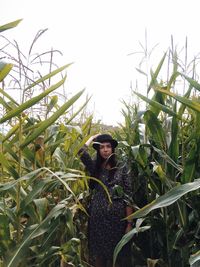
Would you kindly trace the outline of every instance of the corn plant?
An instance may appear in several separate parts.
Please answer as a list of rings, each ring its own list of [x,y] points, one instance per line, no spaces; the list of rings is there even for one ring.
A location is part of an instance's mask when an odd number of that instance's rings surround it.
[[[92,117],[90,117],[82,124],[72,122],[83,111],[89,100],[88,98],[77,111],[71,112],[73,105],[82,95],[84,90],[80,91],[69,99],[65,99],[64,103],[57,101],[56,90],[64,85],[66,77],[62,74],[70,64],[54,69],[48,73],[34,80],[26,75],[22,96],[20,104],[5,88],[7,76],[12,72],[13,64],[2,62],[0,66],[0,81],[2,85],[0,89],[0,99],[2,115],[0,119],[1,126],[0,138],[1,142],[0,155],[0,180],[0,230],[0,258],[3,266],[55,266],[67,264],[71,266],[82,266],[87,259],[87,252],[82,256],[83,251],[80,240],[85,240],[84,221],[80,222],[80,214],[86,218],[87,212],[83,204],[87,190],[87,180],[84,173],[75,169],[80,165],[77,155],[78,149],[90,131]],[[33,106],[40,106],[45,97],[47,99],[45,113],[33,113]],[[1,32],[17,25],[21,21],[16,21],[0,27]],[[37,95],[33,89],[39,87],[43,88]],[[28,91],[33,93],[29,99],[26,95]]]
[[[159,74],[164,65],[166,59],[167,53],[165,53],[154,73],[151,69],[151,79],[148,86],[148,97],[141,94],[137,90],[133,93],[147,103],[145,110],[139,112],[133,107],[128,105],[125,115],[125,125],[121,134],[121,148],[128,157],[130,162],[130,166],[133,172],[133,189],[137,190],[134,181],[138,179],[140,184],[142,179],[147,186],[143,192],[147,205],[139,202],[136,211],[128,218],[137,219],[135,228],[123,238],[117,247],[114,256],[114,261],[119,251],[126,242],[132,241],[132,246],[133,258],[137,256],[136,252],[140,251],[140,262],[149,266],[192,266],[196,264],[199,259],[199,209],[198,205],[199,193],[199,115],[200,108],[199,103],[198,93],[200,86],[196,78],[196,69],[195,60],[188,65],[193,66],[189,77],[185,69],[181,67],[181,63],[178,59],[176,51],[171,50],[169,54],[173,65],[171,73],[167,78],[165,83],[158,80]],[[138,242],[135,232],[145,231],[142,227],[150,227],[145,233],[145,242]],[[181,88],[176,89],[179,80],[183,81],[183,96],[177,93]],[[143,123],[144,127],[143,139],[139,140],[140,132],[138,127],[139,123]],[[138,199],[135,192],[133,196],[137,205]],[[140,232],[137,237],[142,237]],[[137,251],[133,250],[137,246]],[[186,86],[188,87],[185,93]]]

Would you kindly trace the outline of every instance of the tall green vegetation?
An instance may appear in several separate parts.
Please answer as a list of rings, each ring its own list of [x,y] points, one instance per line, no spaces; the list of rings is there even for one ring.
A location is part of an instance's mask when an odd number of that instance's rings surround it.
[[[196,80],[196,58],[184,68],[182,63],[178,58],[177,52],[173,48],[166,52],[155,70],[150,70],[150,76],[146,96],[133,89],[133,94],[146,102],[146,107],[140,111],[137,104],[131,105],[126,103],[123,112],[126,124],[122,126],[117,138],[121,139],[121,150],[127,155],[133,175],[134,200],[137,205],[136,210],[130,217],[136,222],[134,229],[123,238],[116,248],[114,259],[116,259],[118,253],[126,242],[132,242],[132,248],[133,258],[141,264],[146,264],[150,266],[166,266],[173,267],[198,266],[199,254],[200,249],[199,244],[199,190],[200,186],[199,159],[199,115],[200,110],[199,95],[200,85]],[[167,73],[165,82],[158,77],[164,69]],[[145,233],[136,233],[146,229]],[[142,74],[149,75],[141,69]]]
[[[86,233],[87,223],[88,179],[93,179],[85,175],[82,164],[77,156],[78,151],[90,135],[99,131],[100,125],[92,124],[92,116],[81,118],[89,99],[77,107],[77,103],[83,95],[84,89],[69,98],[65,92],[66,71],[70,64],[59,67],[53,62],[54,54],[59,53],[56,49],[33,56],[34,44],[45,31],[40,31],[32,42],[27,58],[23,54],[18,45],[13,43],[19,57],[14,58],[11,53],[6,52],[7,45],[0,50],[2,59],[6,54],[6,59],[0,61],[0,227],[0,254],[1,266],[89,266]],[[180,59],[172,43],[172,48],[164,54],[155,70],[144,70],[141,63],[139,71],[145,77],[147,84],[147,93],[143,94],[136,88],[132,93],[145,104],[142,110],[138,102],[134,104],[124,102],[124,121],[114,133],[119,141],[118,155],[120,159],[128,161],[132,173],[134,214],[130,215],[135,224],[133,230],[124,236],[117,246],[113,257],[115,261],[121,249],[127,242],[131,242],[132,265],[175,267],[198,266],[200,258],[199,235],[199,190],[200,186],[199,161],[200,138],[199,140],[200,110],[199,95],[200,85],[197,80],[196,58],[188,64],[186,55],[184,63]],[[21,20],[0,26],[0,32],[14,28]],[[144,48],[144,60],[148,58],[148,51]],[[48,63],[42,56],[49,56]],[[35,73],[33,66],[38,65]],[[18,89],[19,95],[13,95]],[[164,72],[167,76],[163,79]]]
[[[82,96],[84,89],[62,103],[59,99],[56,90],[65,85],[66,75],[62,73],[71,65],[69,64],[56,69],[50,60],[50,72],[35,79],[34,75],[29,76],[33,71],[19,59],[13,63],[0,62],[0,80],[1,84],[0,93],[1,112],[0,153],[0,259],[3,266],[56,266],[69,263],[73,266],[83,266],[85,255],[81,256],[81,248],[80,239],[84,240],[84,221],[81,222],[77,211],[82,211],[83,215],[87,213],[82,203],[87,186],[85,175],[80,171],[78,159],[75,158],[81,144],[82,136],[87,136],[90,130],[92,117],[88,118],[83,125],[78,126],[72,122],[83,110],[88,101],[87,99],[76,111],[72,105]],[[21,98],[18,100],[13,94],[9,94],[6,88],[7,76],[13,77],[11,73],[14,67],[18,70],[17,72],[21,79],[15,81],[14,89],[20,89]],[[16,26],[21,21],[15,21],[0,27],[1,32]],[[39,106],[38,111],[33,112],[34,106]]]

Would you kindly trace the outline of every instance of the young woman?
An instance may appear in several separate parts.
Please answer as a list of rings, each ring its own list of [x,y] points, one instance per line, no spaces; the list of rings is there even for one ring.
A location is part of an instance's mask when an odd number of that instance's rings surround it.
[[[127,168],[125,164],[118,165],[116,161],[115,152],[118,142],[112,138],[109,134],[99,134],[89,138],[83,147],[79,152],[80,157],[86,168],[89,173],[89,175],[98,179],[106,185],[112,200],[112,204],[110,204],[105,191],[101,185],[93,180],[90,180],[89,186],[92,191],[92,195],[89,212],[90,216],[88,224],[88,241],[90,257],[95,258],[95,267],[103,267],[112,266],[112,261],[114,249],[117,244],[121,239],[124,234],[131,230],[132,226],[130,221],[121,220],[132,213],[132,208],[127,205],[125,200],[127,195],[131,196],[131,182]],[[88,146],[93,142],[93,147],[96,151],[96,159],[92,161],[92,159],[87,151]],[[118,267],[119,263],[115,266]]]

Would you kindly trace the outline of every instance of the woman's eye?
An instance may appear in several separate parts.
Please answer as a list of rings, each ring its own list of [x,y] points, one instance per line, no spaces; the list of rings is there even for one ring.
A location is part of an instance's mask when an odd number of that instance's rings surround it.
[[[111,148],[111,144],[107,144],[109,145],[100,145],[100,149],[106,149],[104,148],[110,149]]]

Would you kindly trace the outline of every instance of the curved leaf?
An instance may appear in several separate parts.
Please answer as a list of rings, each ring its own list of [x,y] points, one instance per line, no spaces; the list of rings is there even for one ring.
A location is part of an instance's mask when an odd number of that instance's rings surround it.
[[[182,173],[183,171],[183,167],[175,162],[165,151],[159,149],[154,146],[151,147],[155,150],[154,151],[158,153],[160,157],[161,157],[168,163],[172,166],[176,168],[178,171]]]
[[[152,140],[153,140],[160,149],[166,150],[167,146],[166,140],[165,137],[165,133],[163,128],[160,123],[160,122],[154,113],[149,110],[147,110],[144,115],[144,119],[146,122],[148,128],[150,132]]]
[[[19,19],[19,20],[14,21],[1,26],[0,27],[0,32],[2,32],[9,29],[16,27],[22,20],[23,19]]]
[[[196,168],[196,164],[198,157],[198,149],[197,144],[193,144],[188,154],[186,160],[185,158],[183,174],[181,178],[181,180],[183,183],[190,182],[193,180],[195,173],[197,166]]]
[[[66,208],[66,204],[64,203],[59,203],[54,207],[43,221],[35,227],[33,231],[32,231],[26,236],[25,237],[18,246],[12,253],[11,256],[8,256],[6,264],[7,267],[13,267],[18,266],[19,261],[20,263],[21,256],[24,250],[28,249],[29,246],[32,240],[37,237],[45,233],[46,232],[48,232],[51,221],[56,219],[60,214],[61,216]]]
[[[33,83],[31,84],[26,88],[25,87],[25,91],[26,91],[38,84],[45,81],[46,80],[54,76],[70,66],[71,65],[74,63],[70,63],[68,64],[67,64],[57,69],[42,77]]]
[[[147,164],[147,154],[145,150],[145,147],[141,145],[136,145],[138,146],[131,146],[131,150],[133,154],[136,161],[137,161],[144,169]]]
[[[0,82],[4,81],[3,80],[8,74],[11,70],[13,66],[13,64],[9,63],[8,65],[6,62],[2,69],[0,69]]]
[[[2,184],[0,184],[0,192],[9,190],[10,189],[16,186],[16,184],[22,181],[31,179],[35,177],[39,174],[41,174],[49,170],[42,168],[40,168],[28,173],[25,175],[21,177],[17,180],[10,182]]]
[[[198,267],[199,265],[194,264],[199,262],[198,261],[200,262],[200,250],[194,254],[191,255],[189,259],[189,263],[191,267]]]
[[[1,93],[6,97],[13,103],[18,106],[19,104],[9,95],[3,90],[0,88],[0,93]],[[5,104],[7,104],[6,101]]]
[[[13,117],[18,116],[20,113],[36,104],[42,99],[53,91],[59,87],[64,83],[66,78],[63,78],[63,79],[54,85],[49,88],[39,95],[34,97],[17,107],[13,110],[12,110],[1,119],[0,118],[0,123],[2,123],[12,118]]]
[[[104,183],[99,180],[99,179],[92,177],[88,177],[87,175],[86,179],[94,180],[95,181],[101,185],[105,191],[108,198],[110,204],[112,204],[112,202],[109,192],[107,188],[104,184]]]
[[[166,54],[165,52],[157,67],[155,73],[153,73],[151,81],[148,88],[147,92],[148,94],[151,88],[155,83],[159,73],[163,65],[164,61],[166,57],[167,52]]]
[[[173,97],[173,98],[190,108],[196,111],[200,112],[200,103],[196,101],[193,100],[189,100],[188,98],[180,96],[168,91],[161,89],[155,89],[157,90],[164,93],[165,94],[166,94]]]
[[[9,163],[5,156],[1,153],[0,154],[0,162],[2,166],[2,167],[6,168],[9,173],[16,179],[20,178],[19,177],[18,173],[17,172],[13,166]]]
[[[23,148],[33,141],[35,139],[51,125],[62,115],[63,115],[64,112],[81,96],[84,91],[85,90],[82,90],[75,95],[62,106],[61,106],[59,110],[54,113],[51,117],[44,121],[45,122],[40,123],[40,125],[25,141],[21,144],[21,148]]]
[[[46,113],[48,114],[56,105],[58,101],[58,97],[59,96],[55,95],[53,97],[52,95],[50,102],[47,106],[47,109]]]
[[[2,139],[2,143],[3,143],[7,140],[13,135],[17,132],[20,127],[20,124],[24,122],[27,118],[26,116],[24,117],[23,117],[20,123],[17,123],[13,126],[12,127],[8,132],[4,138]]]
[[[170,133],[171,141],[169,147],[168,153],[170,158],[176,163],[178,159],[179,153],[179,140],[178,135],[179,131],[178,122],[176,118],[174,117],[173,116],[170,127],[171,128]],[[171,178],[172,176],[174,180],[175,178],[175,169],[171,167],[173,166],[168,165],[168,170],[170,174],[171,172]]]
[[[36,201],[37,199],[40,195],[43,190],[44,192],[44,187],[53,180],[46,178],[41,180],[40,180],[36,183],[32,189],[27,195],[21,202],[20,206],[22,210],[33,201]]]
[[[166,95],[165,95],[158,91],[155,91],[154,95],[152,96],[151,100],[164,106],[165,107],[166,107],[165,104]],[[161,110],[159,107],[155,107],[155,105],[151,105],[150,110],[157,116],[158,116]]]
[[[134,235],[147,230],[150,229],[150,226],[143,226],[145,227],[136,228],[138,229],[134,228],[122,237],[122,238],[116,246],[114,250],[113,259],[113,266],[115,266],[116,260],[119,253],[124,246],[125,245],[131,240]]]
[[[152,211],[156,209],[166,207],[174,203],[175,202],[184,195],[188,193],[189,192],[196,190],[200,188],[200,178],[195,180],[191,183],[187,183],[182,185],[178,185],[169,191],[165,194],[159,197],[147,205],[140,209],[134,213],[128,216],[126,219],[133,219],[140,218],[145,216]]]
[[[133,90],[134,94],[135,94],[139,97],[144,101],[146,102],[156,109],[162,110],[164,112],[172,116],[174,116],[180,119],[182,118],[176,113],[172,110],[166,107],[165,105],[161,104],[154,100],[152,100],[142,95],[141,94],[134,91]]]
[[[200,84],[195,80],[183,74],[181,74],[189,83],[190,85],[199,91],[200,91]]]

